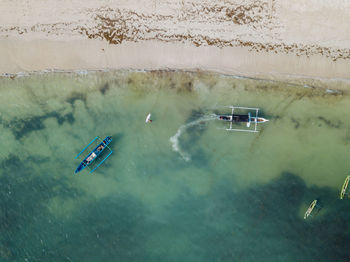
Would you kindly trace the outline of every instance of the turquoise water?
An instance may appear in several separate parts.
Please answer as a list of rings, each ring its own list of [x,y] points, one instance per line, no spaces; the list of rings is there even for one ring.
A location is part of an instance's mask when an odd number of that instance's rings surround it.
[[[350,108],[350,94],[272,82],[243,79],[204,73],[156,72],[119,72],[115,73],[67,74],[46,74],[20,78],[0,80],[0,163],[1,167],[0,176],[0,253],[1,261],[267,261],[347,261],[350,255],[349,246],[349,201],[339,199],[339,190],[349,170]],[[226,132],[226,125],[210,118],[212,113],[229,113],[225,105],[260,107],[263,116],[271,120],[259,126],[260,133]],[[111,148],[115,151],[107,161],[91,175],[85,171],[74,176],[74,170],[79,163],[73,157],[96,136],[113,135]],[[322,209],[314,216],[304,221],[303,214],[313,199],[319,199]],[[151,111],[153,120],[152,124],[145,124],[145,117]]]

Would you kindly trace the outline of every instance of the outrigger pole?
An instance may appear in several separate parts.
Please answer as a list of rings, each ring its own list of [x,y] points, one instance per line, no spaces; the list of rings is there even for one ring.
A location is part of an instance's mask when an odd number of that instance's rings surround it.
[[[260,131],[254,130],[250,130],[236,129],[229,128],[225,130],[230,131],[234,131],[249,132],[254,132],[252,133],[256,132],[256,133]],[[230,126],[231,128],[232,126],[232,122]]]
[[[83,151],[87,150],[85,149],[87,148],[97,139],[99,139],[98,135],[97,137],[96,137],[82,150],[75,158],[75,159],[83,153]]]
[[[104,144],[104,141],[98,137],[97,137],[111,152],[99,163],[96,167],[89,172],[90,173],[91,173],[101,165],[113,152],[108,145],[107,146],[105,142]]]
[[[227,106],[232,109],[237,109],[235,108],[240,109],[255,110],[260,110],[257,108],[243,107],[239,107]]]
[[[258,118],[258,113],[259,109],[256,109],[256,113],[255,124],[255,132],[257,132],[257,128]]]
[[[258,115],[258,113],[259,109],[257,108],[241,107],[236,107],[230,106],[228,107],[232,109],[232,116],[234,113],[234,109],[238,109],[255,110],[256,112],[255,121],[255,126],[254,130],[233,129],[232,128],[232,122],[230,122],[230,128],[226,129],[228,131],[234,131],[251,132],[260,132],[258,131],[257,131]],[[251,118],[250,113],[248,113],[249,117],[249,122]]]
[[[97,165],[94,169],[89,172],[90,173],[91,173],[101,165],[113,152],[111,149],[111,152]],[[110,149],[109,146],[108,148]]]

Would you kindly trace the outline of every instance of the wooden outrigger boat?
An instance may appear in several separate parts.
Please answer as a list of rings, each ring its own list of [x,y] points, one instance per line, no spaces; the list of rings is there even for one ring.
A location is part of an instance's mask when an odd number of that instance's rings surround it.
[[[218,115],[217,118],[219,120],[229,122],[230,124],[229,128],[225,129],[228,131],[234,131],[253,132],[258,132],[257,129],[257,124],[260,123],[264,123],[270,121],[266,119],[258,116],[259,108],[240,107],[236,107],[230,106],[231,107],[228,107],[232,109],[232,113],[229,115]],[[254,125],[254,129],[245,129],[233,128],[233,123],[246,123],[247,128],[249,128],[252,122]],[[251,110],[255,111],[255,116],[251,116],[251,111],[246,114],[235,114],[234,111],[236,109]]]
[[[103,140],[102,140],[97,136],[74,158],[76,159],[97,139],[101,141],[81,162],[77,168],[76,167],[75,173],[77,173],[81,171],[85,168],[91,165],[103,151],[107,148],[110,152],[97,166],[93,168],[90,172],[91,173],[103,163],[112,153],[113,151],[107,145],[111,143],[112,139],[109,135]]]
[[[348,176],[347,176],[342,187],[340,194],[340,199],[341,199],[345,198],[343,197],[347,195],[349,198],[349,193],[347,191],[349,185],[350,179],[350,175]]]
[[[307,210],[304,215],[304,219],[305,219],[311,215],[311,213],[317,205],[317,200],[314,200],[309,206]]]

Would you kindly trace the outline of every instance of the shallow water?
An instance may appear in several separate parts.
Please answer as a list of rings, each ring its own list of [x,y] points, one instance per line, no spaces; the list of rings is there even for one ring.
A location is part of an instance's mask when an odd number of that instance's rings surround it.
[[[350,108],[350,96],[346,93],[331,93],[324,90],[273,82],[243,79],[204,73],[156,72],[119,72],[81,75],[71,74],[49,74],[0,80],[0,166],[0,208],[0,253],[1,261],[345,261],[349,258],[349,201],[339,199],[339,190],[349,170]],[[228,132],[222,129],[228,126],[210,118],[213,113],[230,113],[225,105],[260,107],[262,116],[271,120],[259,126],[260,133]],[[96,136],[113,135],[111,148],[115,151],[107,161],[91,175],[85,171],[76,175],[72,174],[79,162],[74,160],[75,155]],[[316,216],[304,220],[302,216],[313,199],[319,199],[322,207]],[[145,117],[151,111],[153,120],[152,124],[145,124]]]

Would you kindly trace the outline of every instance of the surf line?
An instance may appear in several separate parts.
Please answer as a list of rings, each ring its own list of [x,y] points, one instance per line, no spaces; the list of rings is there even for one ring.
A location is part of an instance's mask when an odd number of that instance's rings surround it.
[[[184,125],[180,126],[175,135],[170,138],[170,141],[172,145],[172,149],[176,152],[180,154],[180,155],[185,161],[189,161],[191,160],[190,155],[183,151],[181,149],[179,145],[179,139],[183,132],[188,128],[195,125],[200,123],[204,121],[214,120],[217,119],[210,115],[211,116],[204,116],[198,119]]]

